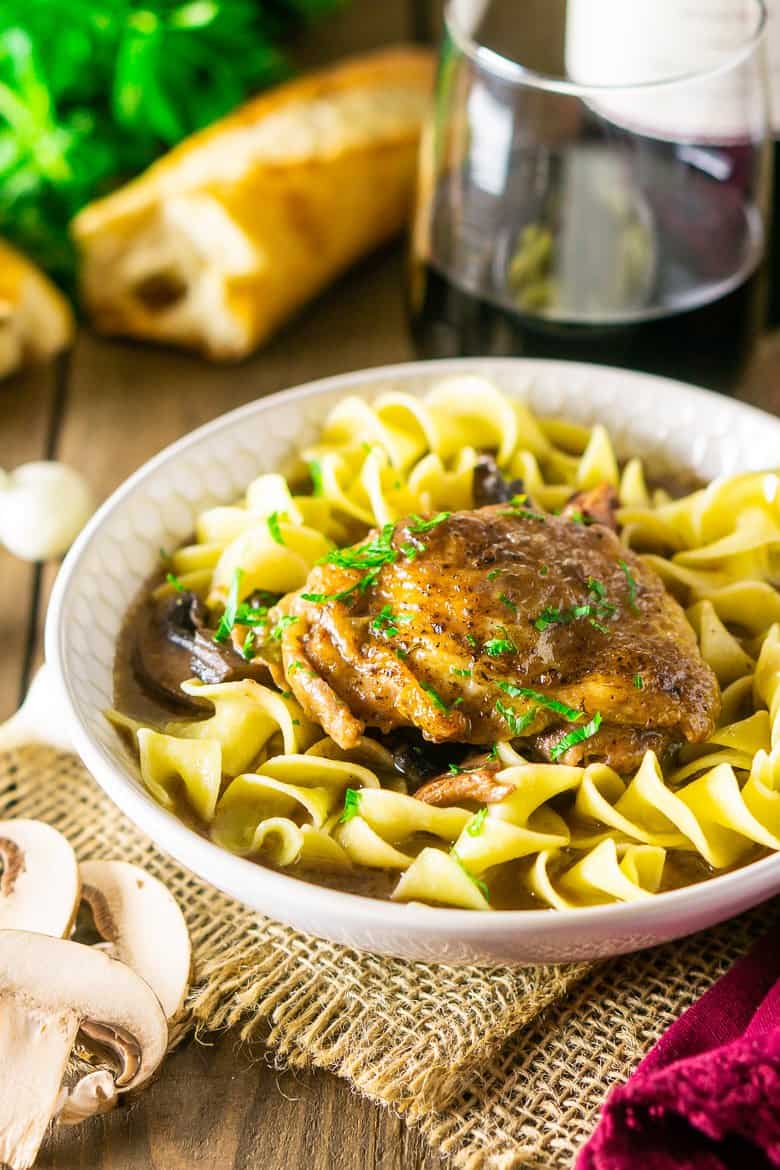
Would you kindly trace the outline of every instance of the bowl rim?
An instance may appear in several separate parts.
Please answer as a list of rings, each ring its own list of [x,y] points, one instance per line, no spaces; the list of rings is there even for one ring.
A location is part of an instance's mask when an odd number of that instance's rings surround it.
[[[610,903],[540,913],[540,909],[511,910],[493,909],[486,913],[444,906],[395,902],[319,885],[234,854],[196,832],[162,806],[102,749],[82,721],[65,662],[68,631],[62,619],[63,607],[85,552],[99,535],[104,522],[150,475],[205,439],[213,439],[245,418],[279,404],[303,400],[341,389],[345,395],[360,388],[367,392],[388,379],[427,376],[432,380],[461,373],[489,376],[492,370],[505,369],[559,371],[562,377],[604,376],[675,389],[704,408],[715,399],[752,424],[776,427],[780,440],[780,420],[753,406],[674,379],[599,364],[544,359],[475,357],[393,363],[319,378],[254,400],[216,417],[163,448],[120,484],[100,506],[70,549],[59,571],[50,599],[45,628],[45,656],[51,667],[75,749],[94,779],[127,817],[158,846],[199,877],[241,902],[237,891],[259,881],[271,901],[275,894],[305,894],[308,910],[336,916],[344,926],[375,920],[376,926],[474,939],[513,927],[552,937],[568,934],[575,925],[585,930],[608,924],[617,931],[628,926],[651,929],[654,923],[722,902],[728,903],[749,895],[751,886],[769,887],[773,878],[780,889],[780,852],[705,880],[638,901]],[[773,896],[770,890],[758,900]]]

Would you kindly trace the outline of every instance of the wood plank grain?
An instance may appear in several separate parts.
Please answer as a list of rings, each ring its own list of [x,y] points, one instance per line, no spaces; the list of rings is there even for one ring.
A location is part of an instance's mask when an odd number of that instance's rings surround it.
[[[0,467],[9,470],[29,461],[46,458],[50,439],[58,372],[56,366],[26,372],[0,384]],[[22,687],[36,600],[38,572],[32,565],[22,562],[0,547],[0,645],[2,649],[2,669],[0,673],[0,720],[7,718],[18,704]]]

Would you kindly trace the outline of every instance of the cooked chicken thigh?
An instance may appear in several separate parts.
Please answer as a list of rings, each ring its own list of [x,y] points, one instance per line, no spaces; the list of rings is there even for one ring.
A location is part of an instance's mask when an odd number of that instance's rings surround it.
[[[412,517],[370,535],[364,543],[338,552],[312,570],[304,590],[287,598],[282,650],[286,679],[303,708],[343,749],[353,746],[364,729],[418,728],[429,741],[479,744],[514,738],[531,757],[574,763],[602,760],[624,773],[636,767],[649,747],[662,756],[682,743],[704,741],[714,728],[720,704],[717,680],[700,655],[692,628],[658,576],[622,544],[613,529],[587,520],[577,508],[559,516],[543,513],[522,497],[511,502],[429,518]]]

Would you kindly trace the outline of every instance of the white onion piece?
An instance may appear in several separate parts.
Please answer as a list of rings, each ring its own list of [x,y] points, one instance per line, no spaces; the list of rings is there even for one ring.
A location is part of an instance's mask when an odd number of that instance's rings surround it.
[[[0,472],[0,540],[11,553],[24,560],[40,561],[61,556],[69,547],[94,510],[93,496],[84,478],[76,470],[54,461],[39,461],[26,464],[7,474]]]

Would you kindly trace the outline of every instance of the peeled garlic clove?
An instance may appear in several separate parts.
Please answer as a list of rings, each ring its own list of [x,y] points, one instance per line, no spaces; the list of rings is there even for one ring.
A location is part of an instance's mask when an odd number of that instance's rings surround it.
[[[26,464],[0,478],[0,540],[10,552],[22,559],[36,561],[59,557],[67,550],[95,509],[92,493],[82,476],[73,469],[55,461],[39,461]]]

